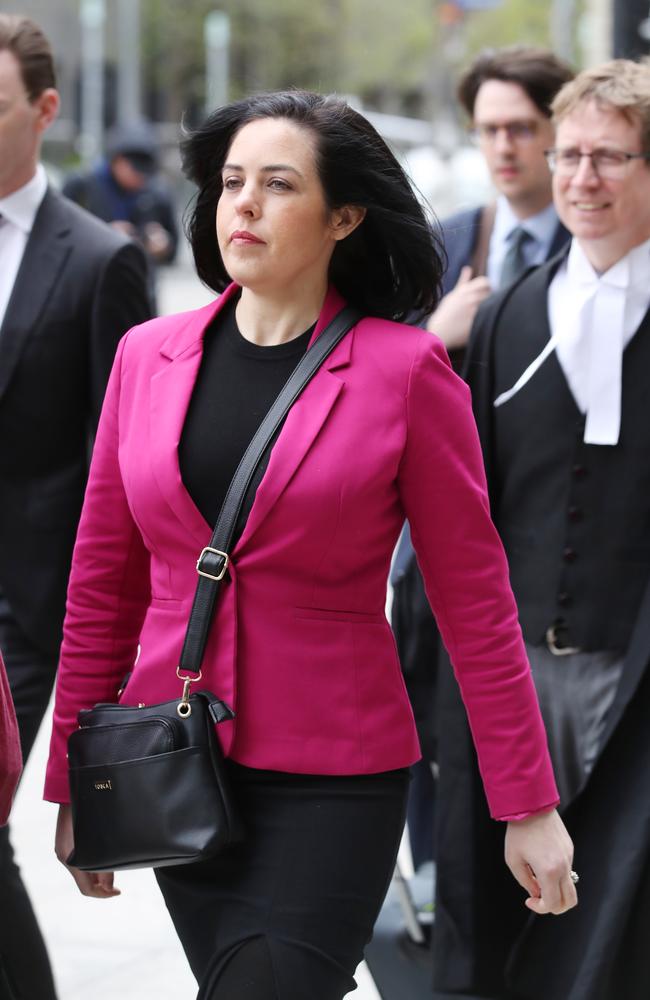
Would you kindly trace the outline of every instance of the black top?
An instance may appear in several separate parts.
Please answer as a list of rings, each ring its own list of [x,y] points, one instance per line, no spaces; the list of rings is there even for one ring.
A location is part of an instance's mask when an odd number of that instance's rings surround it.
[[[244,339],[237,326],[234,300],[220,312],[205,333],[203,357],[186,418],[179,447],[179,463],[183,482],[198,509],[211,527],[215,525],[226,492],[244,452],[281,389],[306,351],[315,325],[293,340],[275,346],[261,346]]]

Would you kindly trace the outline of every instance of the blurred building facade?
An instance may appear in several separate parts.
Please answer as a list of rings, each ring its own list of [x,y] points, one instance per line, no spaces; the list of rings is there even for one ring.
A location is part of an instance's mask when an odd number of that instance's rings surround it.
[[[182,188],[177,144],[182,119],[191,125],[203,112],[210,85],[206,78],[211,65],[204,48],[205,21],[231,11],[230,96],[264,87],[314,85],[308,74],[315,72],[316,36],[328,46],[317,58],[331,64],[321,87],[345,92],[346,64],[363,58],[385,82],[383,89],[370,83],[354,103],[365,112],[399,154],[407,157],[417,186],[441,214],[485,198],[485,176],[464,138],[464,124],[455,99],[455,81],[470,58],[484,27],[486,44],[502,44],[505,39],[492,40],[488,29],[512,23],[511,12],[519,11],[521,43],[540,42],[527,34],[533,22],[544,29],[554,48],[572,62],[593,65],[615,54],[636,55],[650,50],[650,0],[529,0],[411,0],[400,7],[400,30],[419,30],[420,67],[410,81],[393,79],[395,64],[381,66],[380,43],[408,44],[396,37],[394,0],[323,0],[317,19],[299,0],[283,0],[270,9],[257,0],[188,0],[180,7],[157,0],[0,0],[0,10],[31,15],[43,28],[53,45],[62,100],[61,116],[46,137],[45,158],[63,173],[82,159],[88,166],[101,154],[104,134],[115,122],[146,116],[155,123],[161,142],[164,171]],[[260,50],[300,36],[304,34],[303,54],[312,52],[313,60],[289,61],[278,77],[277,62],[285,57],[278,51],[272,61],[258,59]],[[371,22],[363,21],[365,9],[372,10]],[[271,24],[275,31],[268,42],[265,31]],[[414,98],[415,80],[421,93]]]

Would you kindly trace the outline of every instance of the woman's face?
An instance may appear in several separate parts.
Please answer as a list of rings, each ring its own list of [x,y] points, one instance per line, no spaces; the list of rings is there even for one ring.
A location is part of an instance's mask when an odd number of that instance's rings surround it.
[[[223,190],[217,205],[216,224],[218,242],[225,268],[233,280],[256,293],[271,293],[275,298],[299,289],[302,297],[307,287],[323,294],[330,259],[337,240],[344,237],[358,223],[350,224],[351,209],[328,211],[315,160],[315,138],[311,132],[285,119],[265,118],[246,124],[235,136],[228,152],[222,172]]]

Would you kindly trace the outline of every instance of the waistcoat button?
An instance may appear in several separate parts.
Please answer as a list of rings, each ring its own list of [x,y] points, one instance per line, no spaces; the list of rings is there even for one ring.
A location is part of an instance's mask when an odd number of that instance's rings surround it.
[[[568,547],[563,550],[563,558],[566,562],[573,563],[577,557],[577,553],[572,547]]]

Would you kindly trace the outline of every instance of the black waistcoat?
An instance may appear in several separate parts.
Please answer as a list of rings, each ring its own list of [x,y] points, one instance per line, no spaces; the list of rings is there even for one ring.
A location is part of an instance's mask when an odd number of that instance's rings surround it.
[[[624,352],[620,440],[616,446],[587,445],[583,442],[584,418],[577,407],[554,352],[521,391],[493,412],[492,482],[495,488],[495,519],[505,546],[524,636],[532,643],[542,643],[547,628],[554,623],[565,625],[569,644],[588,650],[624,649],[627,645],[650,569],[650,312]],[[506,301],[494,340],[494,397],[511,387],[532,360],[541,352],[550,335],[545,297],[531,298],[525,280]]]

